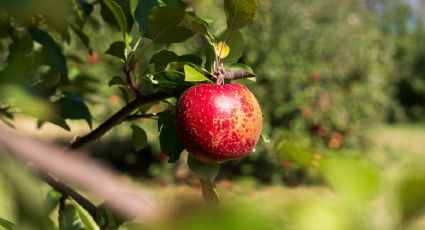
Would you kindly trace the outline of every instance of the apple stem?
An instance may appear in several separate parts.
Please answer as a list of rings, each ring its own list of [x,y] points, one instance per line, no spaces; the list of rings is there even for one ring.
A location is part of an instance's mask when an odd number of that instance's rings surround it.
[[[219,56],[216,56],[215,62],[214,65],[214,71],[213,75],[216,81],[216,85],[223,85],[225,80],[234,80],[248,78],[255,77],[255,73],[244,70],[225,70],[222,61]]]
[[[204,180],[200,179],[202,191],[202,195],[204,199],[207,203],[215,205],[219,203],[219,201],[216,189],[215,184],[214,182],[208,182]]]

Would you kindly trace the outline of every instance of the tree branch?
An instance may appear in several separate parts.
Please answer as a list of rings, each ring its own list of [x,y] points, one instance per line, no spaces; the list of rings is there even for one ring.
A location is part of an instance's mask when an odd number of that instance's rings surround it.
[[[159,100],[168,98],[173,96],[173,94],[158,93],[144,96],[140,96],[128,104],[116,113],[111,117],[101,124],[95,129],[86,135],[77,139],[71,143],[70,148],[72,149],[76,149],[84,145],[101,137],[112,128],[124,120],[135,110],[143,104]]]
[[[128,104],[104,122],[91,132],[84,136],[73,141],[70,146],[71,149],[76,149],[84,145],[101,137],[112,128],[119,123],[124,120],[138,119],[141,116],[137,115],[129,116],[133,111],[137,109],[140,105],[154,101],[163,99],[173,96],[170,94],[158,93],[154,94],[145,96],[140,96]],[[53,188],[57,191],[61,193],[65,197],[70,197],[74,200],[90,213],[90,214],[96,221],[96,206],[86,198],[80,194],[70,187],[60,182],[55,178],[47,173],[43,171],[39,170],[39,174],[42,179]],[[145,116],[148,117],[147,113]],[[153,114],[148,114],[153,116]]]
[[[243,70],[239,70],[227,71],[226,70],[221,74],[224,80],[232,80],[248,78],[255,77],[255,75],[254,73]]]
[[[26,162],[30,162],[37,171],[41,171],[42,178],[46,180],[46,182],[65,196],[71,197],[89,212],[96,221],[96,206],[71,188],[59,182],[51,176],[42,172],[50,172],[60,180],[74,185],[97,196],[105,201],[108,206],[124,216],[131,219],[139,217],[144,219],[157,218],[158,211],[149,198],[144,196],[134,188],[126,184],[122,183],[120,177],[111,170],[81,154],[67,150],[30,138],[14,134],[1,128],[0,129],[0,145],[4,147],[7,153]]]
[[[96,220],[96,206],[86,198],[77,192],[75,190],[60,182],[52,176],[43,171],[39,170],[38,174],[43,181],[44,181],[57,191],[63,195],[61,196],[65,199],[69,197],[70,197],[83,207],[84,209],[88,211],[91,216]]]
[[[153,113],[149,114],[138,114],[126,116],[128,117],[124,120],[127,121],[132,121],[140,119],[149,118],[155,117],[161,115],[161,113]]]

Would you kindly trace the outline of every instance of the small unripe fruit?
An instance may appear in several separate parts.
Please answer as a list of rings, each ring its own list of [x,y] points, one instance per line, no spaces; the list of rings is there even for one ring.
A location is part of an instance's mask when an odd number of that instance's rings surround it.
[[[185,91],[179,99],[177,106],[177,112],[176,119],[177,129],[181,143],[188,151],[195,158],[206,163],[215,163],[238,158],[245,156],[253,150],[259,138],[262,127],[262,116],[261,109],[254,95],[245,86],[238,84],[228,84],[222,85],[205,84],[192,87]]]

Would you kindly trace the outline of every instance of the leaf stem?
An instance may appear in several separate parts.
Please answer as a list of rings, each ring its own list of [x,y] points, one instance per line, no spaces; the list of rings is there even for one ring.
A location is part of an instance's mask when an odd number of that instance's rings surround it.
[[[207,203],[215,205],[219,203],[219,201],[216,189],[215,184],[214,182],[208,182],[204,180],[200,179],[202,192],[202,195],[204,199]]]

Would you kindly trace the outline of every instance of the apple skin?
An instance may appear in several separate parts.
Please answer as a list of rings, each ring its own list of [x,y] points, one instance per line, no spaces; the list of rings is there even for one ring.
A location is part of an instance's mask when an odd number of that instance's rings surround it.
[[[183,93],[179,99],[177,105],[176,123],[178,135],[181,143],[194,158],[206,163],[219,163],[223,161],[240,158],[252,152],[258,140],[261,133],[263,119],[261,109],[255,97],[250,90],[240,84],[227,84],[223,85],[205,84],[201,84],[190,88]]]

